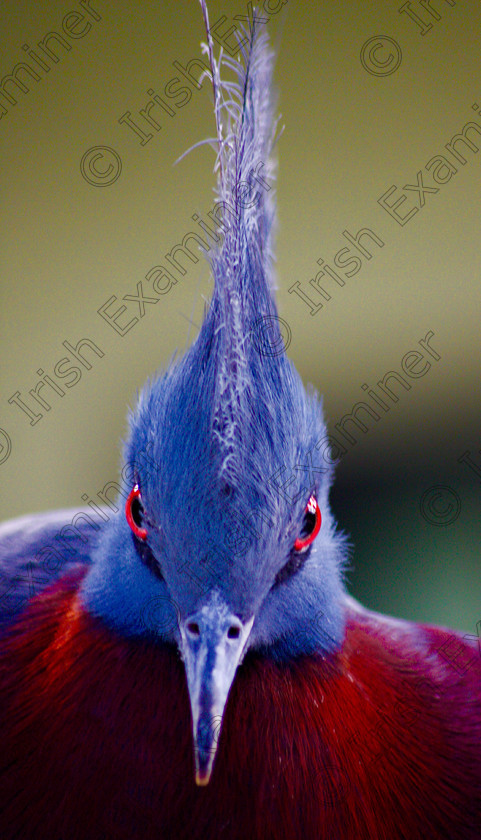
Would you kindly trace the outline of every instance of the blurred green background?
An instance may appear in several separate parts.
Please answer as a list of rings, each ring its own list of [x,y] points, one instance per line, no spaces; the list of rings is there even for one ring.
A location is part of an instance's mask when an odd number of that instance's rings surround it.
[[[369,431],[350,428],[357,442],[349,447],[339,466],[332,501],[341,528],[350,534],[353,547],[348,587],[368,606],[400,616],[451,625],[472,634],[481,616],[481,504],[480,361],[479,202],[481,179],[481,136],[474,131],[456,147],[464,163],[445,148],[470,120],[481,126],[480,4],[472,0],[452,5],[436,0],[438,19],[413,0],[410,18],[399,2],[323,2],[317,5],[267,0],[261,13],[280,53],[276,73],[284,131],[279,146],[277,275],[280,313],[292,329],[289,353],[303,377],[322,391],[329,430],[365,396],[361,384],[375,385],[390,369],[402,373],[401,360],[430,330],[440,358],[408,391],[398,387],[399,398],[377,422],[362,414]],[[80,508],[117,474],[126,410],[146,377],[187,346],[196,333],[211,286],[205,262],[187,263],[185,276],[122,337],[96,311],[113,296],[112,314],[144,278],[194,225],[193,214],[205,218],[213,203],[213,152],[204,145],[173,166],[185,149],[214,133],[210,86],[188,84],[190,99],[181,107],[165,97],[165,87],[191,59],[201,57],[202,19],[197,2],[43,2],[4,1],[1,8],[0,137],[2,168],[1,318],[0,467],[3,518],[56,507]],[[367,227],[384,242],[382,249],[363,239],[373,256],[341,286],[323,278],[331,299],[323,300],[309,284],[323,259],[334,269],[334,255],[348,244],[342,231],[354,234]],[[75,346],[82,337],[92,340],[104,353],[70,390],[52,371],[65,354],[64,340]],[[51,405],[35,425],[9,400],[17,393],[34,407],[30,392],[45,373],[66,390],[63,398],[47,386],[40,393]],[[244,0],[210,2],[210,18],[220,39],[249,8]],[[377,202],[393,185],[397,188],[388,201],[406,197],[396,212],[418,209],[402,226]],[[113,148],[117,156],[95,160],[97,185],[89,183],[85,153],[98,146]],[[152,127],[140,113],[152,96],[162,96],[174,115],[159,107],[150,114],[162,128]],[[427,162],[442,154],[451,162],[451,178],[441,169],[437,185]],[[291,288],[296,281],[323,307],[315,316]],[[39,78],[18,71],[26,92],[5,79],[23,60]],[[126,112],[151,138],[145,143],[125,122]],[[121,158],[121,171],[110,186],[102,175]],[[480,475],[458,459],[469,451]],[[435,192],[417,193],[418,174]],[[129,301],[122,325],[139,312]]]

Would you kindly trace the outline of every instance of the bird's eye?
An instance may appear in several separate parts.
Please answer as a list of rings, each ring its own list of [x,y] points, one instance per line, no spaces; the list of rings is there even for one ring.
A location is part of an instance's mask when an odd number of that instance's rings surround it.
[[[315,497],[311,495],[305,510],[304,520],[301,534],[295,542],[288,561],[285,565],[278,573],[274,582],[274,586],[278,586],[299,571],[307,558],[307,551],[319,532],[321,525],[321,512]]]
[[[128,497],[125,510],[127,521],[132,531],[137,538],[144,541],[147,537],[147,529],[143,527],[142,523],[144,511],[139,486],[136,484],[133,488]]]
[[[320,530],[322,518],[320,508],[314,495],[311,495],[306,507],[303,526],[301,534],[296,540],[294,544],[294,550],[297,552],[304,552],[313,542]]]

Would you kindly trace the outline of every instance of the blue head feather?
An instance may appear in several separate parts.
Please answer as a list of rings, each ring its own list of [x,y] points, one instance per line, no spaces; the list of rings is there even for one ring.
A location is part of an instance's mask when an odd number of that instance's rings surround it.
[[[238,62],[226,56],[215,62],[210,38],[207,46],[212,70],[217,136],[215,141],[220,244],[209,256],[214,282],[213,296],[197,339],[183,358],[145,387],[130,421],[130,433],[124,452],[132,483],[139,483],[148,537],[144,543],[133,536],[122,512],[108,527],[81,592],[86,607],[125,635],[143,635],[178,646],[185,660],[190,689],[187,627],[212,626],[225,615],[242,629],[242,649],[235,663],[250,647],[277,659],[318,652],[324,655],[340,646],[343,635],[343,538],[336,531],[328,500],[331,468],[315,444],[326,435],[321,405],[314,391],[305,389],[296,370],[283,351],[272,281],[272,240],[274,229],[274,166],[272,158],[275,130],[271,90],[273,58],[265,32],[245,31],[247,42]],[[306,504],[313,492],[322,512],[322,529],[312,546],[302,554],[293,552],[294,543],[302,530]],[[232,80],[220,80],[220,70],[231,72]]]

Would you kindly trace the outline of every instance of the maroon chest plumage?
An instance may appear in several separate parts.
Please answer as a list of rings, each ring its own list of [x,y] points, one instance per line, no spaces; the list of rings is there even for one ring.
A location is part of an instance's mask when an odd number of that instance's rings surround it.
[[[1,783],[6,806],[0,819],[0,837],[26,840],[167,839],[286,840],[436,838],[467,840],[481,837],[481,758],[474,747],[481,737],[480,685],[481,669],[475,648],[465,648],[467,668],[455,668],[435,650],[445,642],[443,631],[413,629],[411,639],[401,623],[378,620],[363,612],[349,617],[343,650],[329,660],[309,656],[285,666],[259,656],[249,656],[239,670],[229,698],[211,782],[205,789],[195,786],[189,702],[182,663],[174,650],[118,638],[78,608],[76,575],[37,599],[7,646],[2,660],[1,701],[3,722]]]

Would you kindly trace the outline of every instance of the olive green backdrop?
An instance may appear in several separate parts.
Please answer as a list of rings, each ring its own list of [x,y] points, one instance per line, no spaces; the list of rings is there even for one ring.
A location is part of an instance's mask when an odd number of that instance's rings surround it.
[[[350,534],[353,546],[349,588],[369,606],[405,617],[450,624],[474,635],[481,617],[480,524],[481,499],[480,364],[479,202],[481,179],[481,62],[479,51],[481,8],[478,1],[389,2],[301,3],[267,0],[259,11],[280,53],[276,73],[284,131],[278,146],[279,166],[278,300],[291,355],[304,380],[321,390],[330,431],[363,400],[371,407],[356,414],[363,427],[346,422],[347,440],[332,501],[341,527]],[[80,508],[116,477],[127,406],[146,377],[194,338],[210,288],[206,263],[183,260],[185,273],[166,295],[155,295],[146,276],[188,232],[197,231],[213,204],[213,152],[204,145],[173,166],[184,150],[215,132],[208,80],[199,89],[183,75],[191,58],[201,58],[202,18],[197,2],[23,2],[4,0],[0,12],[0,141],[2,162],[0,464],[2,518],[55,507]],[[252,6],[243,0],[210,2],[211,23],[227,50],[236,42],[230,31]],[[67,376],[65,340],[74,348],[82,337],[91,340],[103,355],[82,349],[90,364]],[[377,383],[393,370],[411,387],[389,379],[395,397],[377,409],[363,384],[382,399]],[[434,355],[408,356],[430,332]],[[325,296],[308,283],[321,269],[319,259],[338,275],[317,277]],[[133,298],[140,283],[151,299],[142,315]],[[37,391],[49,410],[28,394],[45,375],[54,382]],[[348,240],[366,229],[357,249]],[[19,399],[38,417],[33,426]]]

